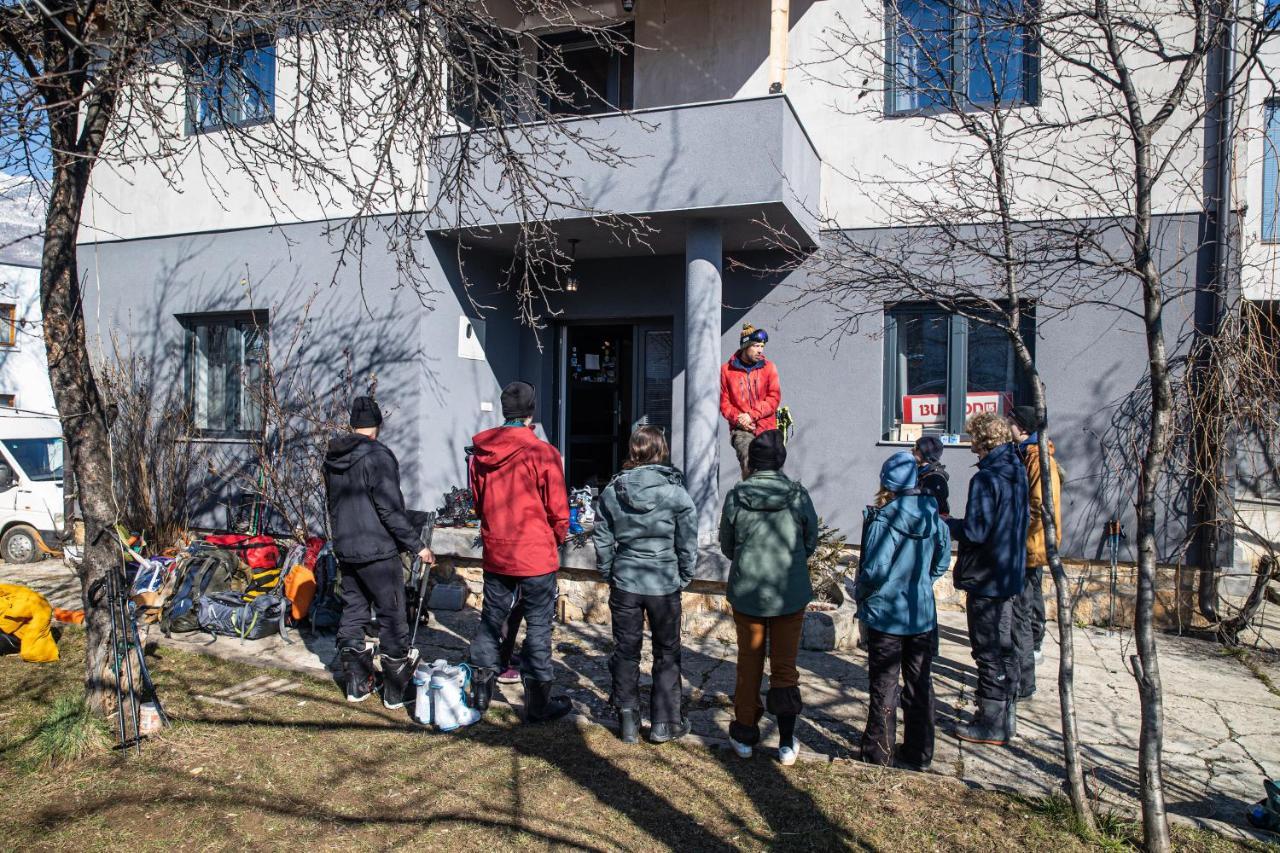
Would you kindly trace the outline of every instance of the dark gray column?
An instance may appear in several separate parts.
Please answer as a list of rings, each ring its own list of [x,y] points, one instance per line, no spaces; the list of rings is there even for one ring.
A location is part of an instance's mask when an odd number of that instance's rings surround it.
[[[698,511],[700,544],[709,544],[715,540],[719,508],[719,381],[722,297],[722,235],[720,223],[715,220],[694,220],[690,222],[686,243],[685,333],[686,351],[685,389],[684,460],[687,486]]]

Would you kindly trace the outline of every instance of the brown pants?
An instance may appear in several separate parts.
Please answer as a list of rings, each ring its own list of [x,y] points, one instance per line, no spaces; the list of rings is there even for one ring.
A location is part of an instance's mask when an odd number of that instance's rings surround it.
[[[750,473],[748,466],[748,449],[755,436],[753,432],[737,427],[732,427],[730,433],[731,444],[736,452],[740,466],[742,479],[746,479]]]
[[[736,674],[735,718],[740,725],[755,726],[764,710],[760,702],[760,691],[763,675],[766,646],[770,664],[770,689],[799,687],[799,675],[796,663],[802,633],[804,609],[795,613],[774,617],[756,617],[734,611],[738,651]]]

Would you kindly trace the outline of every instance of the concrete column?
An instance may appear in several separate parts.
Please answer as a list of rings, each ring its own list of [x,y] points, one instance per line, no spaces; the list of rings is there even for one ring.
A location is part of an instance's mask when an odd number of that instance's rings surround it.
[[[788,60],[789,17],[790,19],[789,0],[771,0],[770,27],[769,76],[769,93],[781,93],[785,87],[786,71]]]
[[[714,220],[691,220],[686,240],[685,334],[686,345],[684,427],[684,456],[686,483],[698,512],[700,544],[706,545],[716,541],[719,507],[719,383],[722,295],[722,233],[720,223]]]

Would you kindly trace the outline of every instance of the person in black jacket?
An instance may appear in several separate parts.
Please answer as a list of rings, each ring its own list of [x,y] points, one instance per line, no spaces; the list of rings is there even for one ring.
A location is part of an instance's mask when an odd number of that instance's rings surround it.
[[[960,545],[954,573],[954,586],[967,593],[966,609],[970,641],[978,675],[977,693],[979,708],[971,723],[957,727],[957,737],[969,742],[1006,746],[1016,731],[1016,706],[1020,668],[1015,654],[1012,631],[1013,599],[1021,592],[1025,581],[1026,541],[1029,517],[1027,473],[1015,448],[1007,421],[994,412],[974,415],[966,425],[973,451],[979,458],[976,474],[971,478],[964,519],[947,519],[953,537]]]
[[[945,466],[940,462],[944,448],[942,441],[934,435],[925,435],[916,440],[912,453],[918,466],[917,486],[909,493],[933,497],[937,501],[939,514],[945,518],[950,515],[949,494],[949,478]]]
[[[372,605],[377,614],[382,668],[382,698],[386,708],[403,708],[417,653],[410,649],[404,598],[404,575],[400,552],[417,553],[426,565],[434,563],[434,554],[421,543],[406,514],[400,484],[398,463],[392,451],[377,440],[383,415],[374,399],[364,396],[354,399],[350,416],[351,433],[336,435],[330,442],[323,466],[334,551],[342,567],[341,593],[344,606],[336,638],[348,702],[364,701],[377,687],[372,650],[365,648],[364,636]]]

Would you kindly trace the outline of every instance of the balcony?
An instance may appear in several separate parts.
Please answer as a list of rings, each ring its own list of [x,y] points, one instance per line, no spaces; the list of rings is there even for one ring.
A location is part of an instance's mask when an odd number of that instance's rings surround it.
[[[725,251],[768,248],[770,233],[780,230],[802,247],[817,244],[820,158],[785,95],[778,95],[674,106],[569,120],[564,127],[616,150],[626,163],[612,166],[594,160],[580,147],[563,139],[560,129],[548,126],[544,132],[554,154],[535,154],[531,166],[573,176],[576,198],[566,192],[541,202],[544,216],[562,237],[582,238],[581,256],[615,256],[636,253],[682,253],[689,219],[715,218],[722,224]],[[499,165],[490,158],[480,158],[463,198],[449,196],[436,173],[431,176],[431,196],[437,203],[432,229],[498,251],[512,248],[520,219]],[[625,246],[610,242],[592,218],[612,214],[643,215],[655,230],[645,246]],[[436,136],[433,162],[457,166],[467,134]],[[521,131],[536,135],[541,130],[536,126]],[[481,146],[472,141],[470,157]]]

